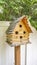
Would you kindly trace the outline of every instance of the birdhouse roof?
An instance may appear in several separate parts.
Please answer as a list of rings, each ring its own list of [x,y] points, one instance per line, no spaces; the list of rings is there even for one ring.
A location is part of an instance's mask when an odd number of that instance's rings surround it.
[[[21,17],[16,20],[11,22],[9,27],[8,28],[6,32],[6,34],[11,34],[15,27],[17,23],[18,23],[21,19],[24,24],[26,28],[29,33],[32,33],[32,31],[28,23],[26,16],[23,16]]]

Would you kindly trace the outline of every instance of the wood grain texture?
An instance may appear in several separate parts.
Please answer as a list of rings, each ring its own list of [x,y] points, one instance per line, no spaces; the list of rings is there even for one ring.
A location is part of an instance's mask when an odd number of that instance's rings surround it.
[[[15,65],[20,65],[20,46],[16,46],[18,47],[15,47]]]
[[[25,26],[21,20],[19,23],[18,22],[13,32],[13,37],[12,38],[14,42],[18,42],[16,41],[20,42],[20,40],[24,40],[29,38],[29,34]],[[15,34],[16,30],[18,33],[19,34]],[[26,33],[25,34],[23,33],[25,30]],[[22,36],[22,39],[20,39],[20,36]],[[22,25],[22,27],[19,26]]]
[[[27,29],[22,21],[19,21],[12,32],[12,33],[7,35],[7,39],[10,42],[10,44],[13,44],[14,47],[14,44],[13,43],[16,43],[16,42],[23,42],[23,41],[28,41],[29,38],[29,32],[27,31]],[[21,45],[19,43],[15,44],[15,45]],[[17,33],[17,32],[19,32]],[[21,25],[22,25],[22,26]],[[21,27],[20,27],[21,26]],[[24,32],[25,32],[25,33]],[[22,38],[21,38],[22,37]]]

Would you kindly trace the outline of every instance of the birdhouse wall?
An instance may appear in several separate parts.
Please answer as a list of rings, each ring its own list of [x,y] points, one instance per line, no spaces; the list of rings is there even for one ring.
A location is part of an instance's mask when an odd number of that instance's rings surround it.
[[[29,38],[29,34],[26,28],[24,23],[21,21],[18,23],[17,23],[13,31],[12,37],[12,41],[15,42],[17,41],[18,42],[22,41],[20,40],[24,41],[24,40]]]
[[[12,29],[12,33],[8,34],[7,37],[7,42],[11,44],[15,43],[13,44],[16,45],[17,45],[17,43],[14,42],[20,42],[27,41],[28,43],[29,38],[29,34],[26,27],[25,28],[25,24],[21,21],[18,22],[20,23],[17,23],[14,29],[13,31]],[[21,44],[19,43],[18,43],[19,46]]]
[[[5,40],[9,43],[11,43],[12,38],[12,34],[7,34],[7,40]]]

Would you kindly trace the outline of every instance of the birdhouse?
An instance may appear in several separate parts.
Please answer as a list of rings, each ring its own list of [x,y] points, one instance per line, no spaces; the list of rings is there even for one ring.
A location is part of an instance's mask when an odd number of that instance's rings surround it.
[[[7,38],[8,45],[9,44],[12,46],[17,46],[23,44],[27,43],[26,44],[29,42],[29,34],[33,32],[32,31],[28,23],[28,20],[26,16],[23,16],[19,18],[15,21],[12,21],[10,24],[10,25],[7,30],[6,32]]]

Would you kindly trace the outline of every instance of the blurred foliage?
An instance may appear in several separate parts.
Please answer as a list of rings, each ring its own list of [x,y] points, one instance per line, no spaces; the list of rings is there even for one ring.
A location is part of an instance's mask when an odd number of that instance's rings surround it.
[[[23,15],[28,15],[26,16],[30,17],[30,21],[31,25],[35,27],[37,30],[37,0],[0,0],[0,20],[3,21],[3,20],[6,21],[11,21],[18,18],[19,17]]]

